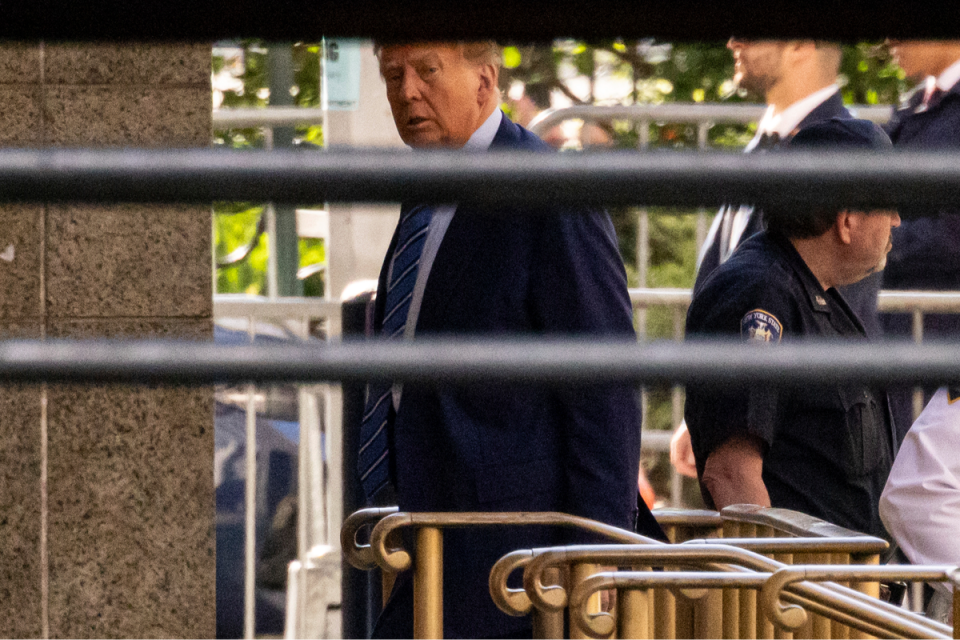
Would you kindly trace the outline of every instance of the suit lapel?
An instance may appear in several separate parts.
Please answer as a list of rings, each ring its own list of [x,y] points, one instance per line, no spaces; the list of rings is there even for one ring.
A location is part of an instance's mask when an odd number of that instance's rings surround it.
[[[488,211],[481,211],[474,207],[462,207],[458,206],[437,252],[425,287],[417,324],[417,330],[444,325],[444,313],[449,308],[450,296],[457,290],[458,284],[480,247],[480,240],[488,236],[491,225],[495,223]],[[491,144],[491,149],[511,148],[518,146],[519,128],[504,115],[496,135]]]
[[[907,107],[896,111],[888,128],[888,132],[893,142],[898,146],[905,144],[924,132],[929,123],[937,121],[944,109],[951,103],[960,99],[960,83],[957,83],[948,91],[922,111],[917,110],[922,101],[923,91],[917,91],[909,101]]]

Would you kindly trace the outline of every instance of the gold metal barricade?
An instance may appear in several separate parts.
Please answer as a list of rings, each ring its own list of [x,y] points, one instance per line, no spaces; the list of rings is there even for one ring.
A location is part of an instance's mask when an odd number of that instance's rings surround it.
[[[360,569],[372,569],[371,560],[384,571],[385,575],[392,575],[412,568],[414,572],[414,638],[443,638],[442,600],[443,592],[443,543],[442,530],[446,528],[508,526],[554,526],[571,528],[597,535],[614,542],[655,545],[655,541],[644,536],[598,522],[562,513],[537,513],[527,512],[505,513],[401,513],[394,509],[387,512],[383,510],[364,510],[347,519],[341,531],[341,540],[348,562]],[[404,528],[414,528],[416,541],[416,567],[409,552],[401,547],[399,533]],[[368,545],[359,544],[356,536],[361,528],[375,522]]]
[[[559,611],[568,603],[565,589],[547,586],[540,580],[546,570],[567,564],[590,564],[628,566],[692,566],[709,569],[715,573],[665,572],[600,572],[572,585],[569,601],[572,635],[575,627],[587,637],[607,637],[618,629],[620,637],[650,637],[648,590],[666,587],[677,591],[679,598],[700,600],[720,588],[756,591],[771,574],[790,567],[753,552],[720,544],[630,546],[594,545],[540,550],[525,560],[524,587],[533,606],[544,611]],[[837,620],[858,632],[886,637],[950,637],[951,629],[848,588],[830,583],[821,585],[788,581],[792,588],[783,597],[815,614]],[[937,571],[909,574],[910,567],[826,567],[816,567],[822,574],[809,571],[811,578],[837,576],[858,580],[885,579],[894,575],[905,575],[920,579]],[[587,597],[603,589],[617,589],[621,600],[626,597],[626,606],[620,606],[616,623],[610,615],[583,609]],[[707,621],[697,628],[697,637],[721,637],[720,621]],[[802,551],[813,545],[810,541],[783,540]],[[782,630],[794,629],[768,611],[767,615]],[[768,551],[781,541],[765,541]],[[639,594],[627,593],[639,589]]]
[[[783,598],[810,611],[800,627],[792,627],[757,605],[757,579],[743,574],[774,574],[795,561],[811,564],[820,560],[868,563],[886,547],[886,543],[800,514],[750,506],[740,506],[717,512],[655,512],[671,539],[687,543],[666,545],[614,527],[560,513],[397,513],[395,508],[362,510],[345,521],[340,538],[348,561],[361,570],[381,566],[385,579],[411,567],[411,554],[400,548],[399,529],[414,528],[416,544],[414,637],[442,637],[442,529],[450,527],[515,525],[552,525],[578,528],[628,546],[604,545],[525,551],[508,554],[496,564],[490,578],[491,595],[498,606],[512,615],[532,615],[535,637],[560,637],[569,596],[584,584],[606,584],[597,575],[615,575],[618,582],[607,588],[618,590],[618,608],[609,614],[601,614],[597,606],[583,608],[587,599],[577,599],[570,626],[571,637],[596,637],[599,630],[620,637],[759,637],[786,637],[792,628],[799,637],[848,637],[847,633],[913,637],[948,636],[952,629],[877,600],[863,585],[868,583],[848,572],[852,569],[868,570],[875,567],[819,566],[811,581],[836,569],[837,580],[853,581],[857,591],[834,584],[791,583]],[[685,581],[675,569],[682,566],[728,573],[735,577],[711,577],[717,588],[677,588],[662,576]],[[523,568],[525,590],[508,590],[506,580],[512,571]],[[904,580],[904,568],[879,567],[888,573],[861,573],[880,580],[895,575]],[[368,546],[357,542],[358,530],[375,524]],[[597,621],[592,628],[573,623],[575,615]],[[632,571],[601,571],[600,566],[632,567]],[[868,615],[845,613],[844,607],[872,612]],[[545,565],[542,554],[554,554]],[[589,594],[596,603],[598,589]],[[725,551],[717,555],[718,542]]]

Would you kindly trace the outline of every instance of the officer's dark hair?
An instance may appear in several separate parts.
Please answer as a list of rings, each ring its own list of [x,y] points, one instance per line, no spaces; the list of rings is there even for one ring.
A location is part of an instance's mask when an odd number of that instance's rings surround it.
[[[825,150],[864,149],[887,150],[892,148],[892,143],[886,134],[875,124],[866,120],[833,118],[801,129],[790,141],[786,150],[824,149]],[[819,207],[806,211],[800,211],[793,207],[768,206],[763,206],[763,218],[767,228],[793,239],[800,239],[818,237],[828,231],[836,221],[837,215],[847,207]]]

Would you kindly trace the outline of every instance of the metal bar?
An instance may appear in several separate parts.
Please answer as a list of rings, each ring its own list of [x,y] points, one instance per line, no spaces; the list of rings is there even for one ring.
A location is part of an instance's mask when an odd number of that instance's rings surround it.
[[[571,570],[571,581],[568,587],[568,592],[572,592],[576,585],[579,585],[592,575],[600,571],[600,569],[597,565],[585,563],[574,564]],[[591,637],[574,621],[579,622],[579,615],[575,614],[574,606],[570,606],[570,638],[581,640]],[[587,614],[594,614],[600,612],[600,593],[597,592],[590,595],[588,599],[576,610],[585,609]]]
[[[214,128],[223,129],[272,127],[289,127],[301,124],[323,124],[324,112],[322,108],[310,108],[290,106],[272,106],[265,108],[232,108],[213,110],[212,119]]]
[[[76,202],[199,202],[248,200],[294,203],[331,201],[374,202],[421,201],[526,205],[568,203],[619,205],[715,206],[722,202],[755,202],[762,205],[903,208],[903,217],[912,217],[925,210],[954,205],[960,192],[960,156],[953,152],[797,152],[778,154],[619,151],[593,154],[471,153],[440,151],[413,154],[401,151],[334,151],[311,153],[300,150],[244,151],[201,149],[166,150],[80,149],[47,149],[10,149],[0,151],[0,197],[5,201]]]
[[[416,566],[414,576],[414,638],[443,638],[443,543],[441,529],[433,527],[423,527],[417,531],[417,543]]]
[[[256,418],[255,385],[247,385],[246,420],[246,432],[245,519],[245,531],[244,546],[245,552],[244,575],[244,638],[250,640],[255,637],[255,587],[256,565],[256,498],[257,494],[256,439]]]
[[[302,284],[297,277],[297,271],[299,267],[299,251],[295,208],[289,204],[281,203],[274,207],[274,230],[275,235],[271,249],[275,251],[275,275],[277,286],[275,290],[279,296],[287,296],[302,295]],[[268,46],[267,59],[267,73],[269,81],[270,103],[283,107],[294,106],[294,99],[290,92],[295,80],[294,76],[292,43],[273,43]],[[295,128],[290,125],[273,127],[273,148],[289,149],[294,146]]]
[[[529,129],[538,135],[567,120],[578,119],[590,122],[599,122],[615,120],[637,121],[641,127],[649,128],[649,121],[698,125],[698,147],[704,150],[707,146],[707,135],[710,123],[748,124],[760,120],[767,106],[760,104],[712,104],[666,103],[660,104],[608,105],[577,105],[543,112],[530,122]],[[879,123],[888,121],[893,111],[891,106],[856,105],[850,108],[856,109],[857,117]],[[641,128],[641,148],[646,148]]]
[[[200,0],[152,3],[142,7],[120,2],[104,3],[93,17],[75,2],[19,3],[5,13],[0,33],[5,39],[65,41],[118,40],[156,40],[208,42],[226,39],[253,38],[317,41],[321,36],[368,37],[384,40],[473,40],[485,38],[522,42],[527,41],[543,42],[559,36],[595,41],[616,38],[650,38],[662,41],[725,41],[733,32],[744,38],[813,39],[847,41],[880,41],[883,37],[939,39],[955,38],[960,28],[953,13],[916,11],[910,3],[881,0],[854,14],[848,5],[773,2],[768,11],[739,13],[719,5],[694,3],[630,3],[596,0],[587,12],[578,3],[552,3],[536,0],[520,3],[504,0],[491,0],[471,10],[466,18],[461,5],[430,0],[410,5],[375,0],[353,3],[334,2],[330,0],[292,0],[277,4],[268,16],[251,9],[260,5],[241,3],[234,12],[222,12],[222,3]],[[782,19],[787,8],[791,19]]]
[[[492,380],[551,385],[579,385],[627,381],[640,384],[693,383],[736,386],[758,377],[773,385],[804,384],[826,385],[855,380],[866,384],[895,383],[945,384],[960,381],[960,342],[916,345],[890,342],[881,350],[870,344],[818,342],[782,344],[773,349],[757,349],[743,343],[697,341],[639,344],[631,340],[556,339],[379,341],[375,340],[305,344],[223,346],[205,342],[167,341],[0,341],[0,382],[29,382],[44,381],[203,384],[252,381],[398,380],[409,383],[466,384]]]
[[[878,311],[886,313],[908,312],[937,313],[960,313],[960,292],[908,291],[885,290],[880,292],[878,298]],[[631,288],[629,292],[632,304],[636,307],[665,306],[688,307],[692,299],[692,290],[676,288]],[[913,326],[915,339],[917,334],[916,319]]]
[[[252,316],[258,319],[286,319],[294,317],[307,317],[318,319],[338,317],[341,313],[341,304],[337,301],[329,301],[319,298],[284,297],[273,300],[262,296],[251,296],[240,294],[218,294],[213,297],[213,315],[215,319],[224,318],[235,318],[245,316]]]
[[[924,326],[924,315],[922,309],[914,308],[912,315],[912,329],[914,341],[919,344],[923,342]],[[924,391],[922,387],[917,387],[913,390],[912,405],[912,409],[913,419],[916,420],[923,410],[924,404]]]

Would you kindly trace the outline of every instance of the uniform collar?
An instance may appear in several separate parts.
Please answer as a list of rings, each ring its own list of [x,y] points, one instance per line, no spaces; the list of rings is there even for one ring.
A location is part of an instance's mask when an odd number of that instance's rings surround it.
[[[830,292],[825,291],[802,257],[787,237],[779,233],[767,231],[774,244],[780,249],[788,264],[793,268],[804,288],[811,308],[815,311],[829,314],[831,310],[829,303]]]

